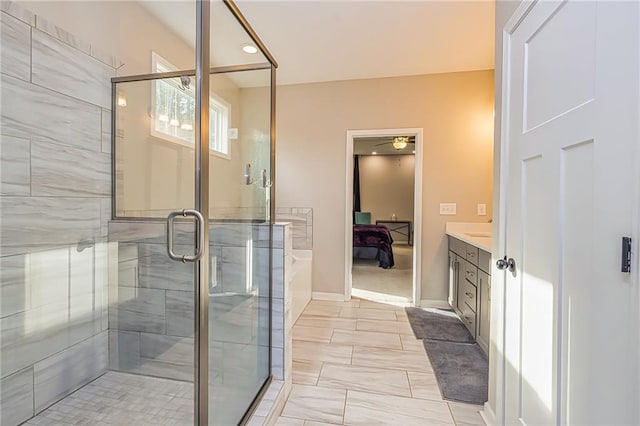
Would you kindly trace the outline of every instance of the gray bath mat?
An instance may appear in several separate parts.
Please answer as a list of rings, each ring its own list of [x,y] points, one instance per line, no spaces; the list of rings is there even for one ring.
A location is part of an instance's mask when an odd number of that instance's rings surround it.
[[[464,325],[453,311],[434,308],[421,308],[407,307],[406,310],[411,327],[417,339],[426,339],[448,341],[466,343],[473,343],[474,340],[472,336]]]
[[[423,340],[425,349],[433,367],[443,398],[449,400],[474,404],[482,404],[488,400],[488,361],[482,349],[475,343],[463,343],[429,340]]]

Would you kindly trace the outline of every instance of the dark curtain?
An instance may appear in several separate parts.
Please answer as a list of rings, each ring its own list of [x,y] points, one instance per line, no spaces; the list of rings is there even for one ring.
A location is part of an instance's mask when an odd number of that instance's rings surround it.
[[[359,162],[359,156],[355,154],[354,158],[353,191],[353,223],[355,223],[355,212],[361,212],[360,189]]]

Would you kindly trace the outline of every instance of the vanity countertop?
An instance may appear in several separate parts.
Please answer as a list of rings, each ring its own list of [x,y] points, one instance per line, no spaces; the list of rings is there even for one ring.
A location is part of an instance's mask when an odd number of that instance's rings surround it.
[[[472,223],[450,222],[446,222],[446,234],[453,237],[479,248],[490,253],[492,250],[492,223]]]

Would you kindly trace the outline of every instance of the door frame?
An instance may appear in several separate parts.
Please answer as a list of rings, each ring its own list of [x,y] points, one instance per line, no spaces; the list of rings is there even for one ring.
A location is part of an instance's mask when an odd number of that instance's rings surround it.
[[[495,407],[491,407],[489,400],[484,405],[483,418],[490,424],[504,424],[506,413],[505,409],[506,401],[506,369],[508,368],[506,356],[506,315],[506,271],[497,270],[496,263],[506,252],[507,228],[507,195],[509,179],[509,150],[510,90],[511,70],[509,64],[511,49],[511,39],[512,35],[536,4],[536,0],[523,0],[502,29],[503,36],[502,43],[502,79],[501,86],[502,90],[500,115],[501,119],[500,127],[499,148],[493,151],[500,156],[499,161],[494,160],[494,164],[499,164],[499,170],[493,171],[499,175],[498,182],[499,187],[493,193],[498,195],[494,203],[497,208],[498,214],[492,229],[494,235],[492,249],[492,275],[490,348],[495,346],[497,353],[493,356],[495,363],[490,362],[489,382],[492,378],[492,367],[496,367],[493,373],[495,392]]]
[[[412,306],[420,306],[421,294],[421,252],[422,230],[423,152],[423,128],[397,128],[394,129],[346,130],[346,175],[345,220],[345,280],[344,301],[351,300],[352,288],[352,271],[353,261],[352,257],[353,235],[353,195],[354,141],[355,137],[390,136],[415,136],[414,185],[413,252]]]

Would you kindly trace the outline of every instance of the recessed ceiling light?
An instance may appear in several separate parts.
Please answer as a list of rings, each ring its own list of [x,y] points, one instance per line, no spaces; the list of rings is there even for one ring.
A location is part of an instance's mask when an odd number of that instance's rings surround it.
[[[254,54],[258,52],[258,49],[254,46],[249,44],[242,46],[242,50],[246,53],[250,54]]]
[[[372,154],[373,155],[377,155],[377,152],[373,151]]]

